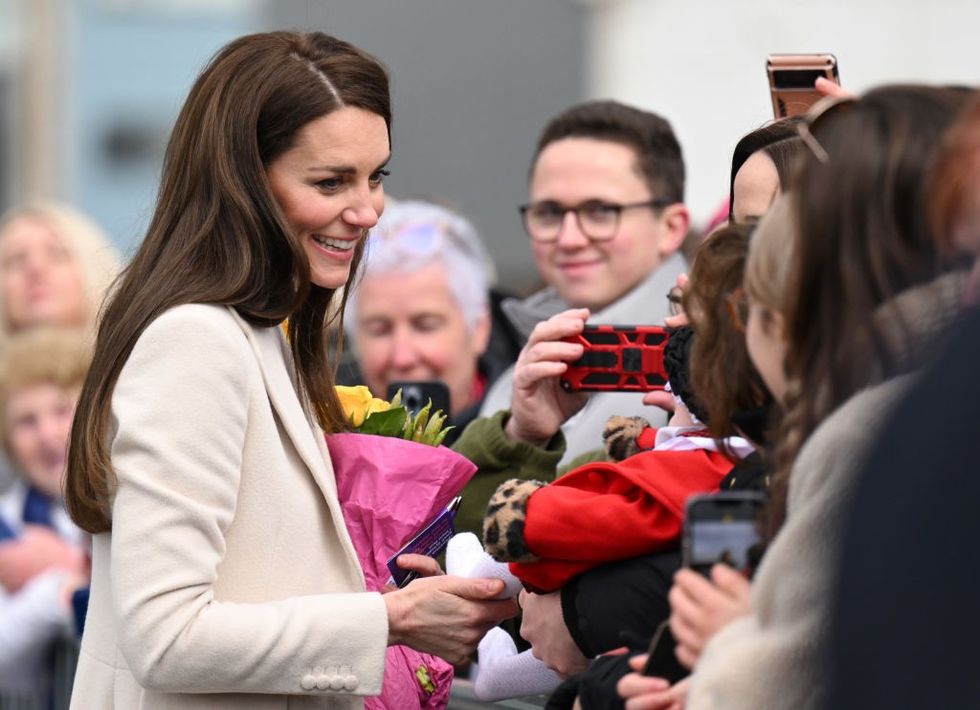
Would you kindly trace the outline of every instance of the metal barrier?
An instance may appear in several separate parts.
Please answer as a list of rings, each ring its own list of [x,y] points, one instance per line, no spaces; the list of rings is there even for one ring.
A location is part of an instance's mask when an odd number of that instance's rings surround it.
[[[78,641],[74,639],[65,639],[54,644],[51,655],[49,676],[38,679],[36,689],[32,692],[20,694],[0,692],[0,710],[68,710],[79,649]],[[546,697],[541,696],[489,703],[478,700],[473,693],[471,682],[457,678],[454,682],[447,710],[475,710],[481,708],[496,708],[500,710],[535,710],[544,707]]]
[[[72,637],[57,641],[53,646],[48,666],[48,673],[38,678],[34,690],[22,693],[6,693],[0,690],[0,710],[68,710],[73,681],[78,658],[79,645],[77,640]]]

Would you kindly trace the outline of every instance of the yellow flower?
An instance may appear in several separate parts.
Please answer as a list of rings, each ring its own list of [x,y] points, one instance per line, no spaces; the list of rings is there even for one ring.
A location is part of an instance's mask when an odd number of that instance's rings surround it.
[[[337,393],[346,416],[352,423],[355,428],[360,426],[369,415],[376,412],[387,411],[391,407],[387,401],[374,397],[366,386],[360,385],[355,387],[345,386],[336,386]]]

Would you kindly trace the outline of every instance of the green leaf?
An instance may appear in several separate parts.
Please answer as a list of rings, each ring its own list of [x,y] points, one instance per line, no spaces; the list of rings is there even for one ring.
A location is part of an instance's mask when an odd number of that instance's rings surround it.
[[[402,433],[408,415],[404,407],[397,407],[381,412],[375,412],[369,415],[358,429],[359,433],[399,437]]]
[[[449,426],[444,429],[437,434],[434,441],[433,441],[432,445],[436,447],[440,446],[448,433],[452,430],[456,428],[455,426]]]
[[[414,429],[411,439],[418,442],[420,441],[425,427],[428,422],[432,405],[431,398],[426,405],[420,409],[415,418]]]

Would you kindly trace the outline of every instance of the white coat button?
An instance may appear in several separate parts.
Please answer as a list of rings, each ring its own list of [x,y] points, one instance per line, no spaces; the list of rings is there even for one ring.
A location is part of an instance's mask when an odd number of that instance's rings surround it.
[[[349,692],[353,691],[357,688],[358,684],[358,680],[356,676],[352,675],[347,675],[344,681],[344,689]]]
[[[337,675],[330,677],[329,687],[333,690],[340,690],[344,688],[344,677]]]
[[[311,691],[317,687],[317,681],[315,677],[311,674],[306,674],[301,680],[301,686],[303,690],[307,691]]]
[[[328,690],[331,686],[331,677],[326,675],[320,674],[316,679],[316,685],[317,689],[322,690]]]

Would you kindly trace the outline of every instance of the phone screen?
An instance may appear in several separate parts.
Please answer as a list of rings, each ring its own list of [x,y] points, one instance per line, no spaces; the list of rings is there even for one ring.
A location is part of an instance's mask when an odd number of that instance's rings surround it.
[[[756,519],[765,499],[761,494],[746,492],[725,492],[705,496],[696,496],[689,502],[685,524],[684,545],[685,565],[707,576],[715,563],[724,563],[738,570],[748,572],[753,561],[753,550],[762,542]]]
[[[431,411],[441,410],[448,415],[450,408],[450,394],[448,388],[443,382],[435,380],[427,381],[396,381],[389,384],[386,395],[387,401],[391,400],[399,389],[402,393],[402,404],[411,414],[415,414],[431,401]]]

